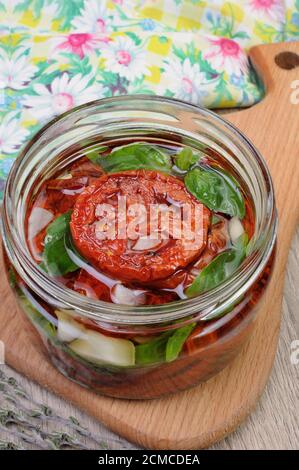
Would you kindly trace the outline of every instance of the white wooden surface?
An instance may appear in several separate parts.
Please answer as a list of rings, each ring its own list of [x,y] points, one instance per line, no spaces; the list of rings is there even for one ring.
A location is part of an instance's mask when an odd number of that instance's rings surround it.
[[[275,363],[270,379],[263,395],[255,410],[247,420],[240,426],[238,430],[222,441],[214,445],[212,449],[299,449],[299,364],[291,364],[291,342],[299,339],[299,226],[294,238],[289,256],[283,304],[283,317],[279,345]],[[74,416],[96,436],[98,440],[106,442],[110,449],[135,449],[135,446],[113,434],[102,425],[79,410],[35,384],[6,366],[1,366],[5,369],[5,373],[15,377],[35,400],[51,407],[61,416]],[[6,433],[1,427],[0,432],[0,440],[7,439]]]

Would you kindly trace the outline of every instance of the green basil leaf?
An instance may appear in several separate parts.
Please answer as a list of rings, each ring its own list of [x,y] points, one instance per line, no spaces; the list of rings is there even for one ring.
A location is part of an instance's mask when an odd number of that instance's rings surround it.
[[[240,265],[244,258],[244,254],[236,250],[230,250],[221,253],[212,260],[211,263],[204,268],[189,287],[187,288],[185,292],[188,297],[192,297],[198,295],[211,289],[217,286],[230,276]]]
[[[253,236],[248,243],[246,249],[246,256],[247,256],[251,255],[256,248],[256,241]]]
[[[55,219],[49,224],[46,230],[45,244],[59,239],[62,238],[69,227],[69,225],[71,217],[71,211],[68,211]]]
[[[249,239],[248,235],[245,231],[242,235],[240,235],[234,243],[234,249],[239,250],[237,251],[242,251],[247,254],[247,250]]]
[[[47,269],[44,261],[43,261],[39,263],[39,268],[43,271],[47,273],[48,271]]]
[[[71,260],[65,248],[64,238],[60,239],[52,242],[45,245],[44,254],[44,262],[48,273],[54,276],[62,276],[66,274],[77,270],[78,266]]]
[[[193,323],[174,330],[171,330],[161,334],[160,336],[148,342],[135,347],[135,354],[136,364],[141,365],[160,363],[165,361],[170,362],[176,359],[179,355],[186,340],[194,328],[196,324]]]
[[[108,148],[107,146],[103,146],[88,150],[87,149],[86,157],[92,162],[96,164],[99,164],[100,156],[100,154],[105,152],[109,149]]]
[[[246,255],[246,244],[248,240],[247,234],[243,234],[238,240],[235,247],[221,253],[217,256],[204,268],[202,270],[189,287],[185,290],[185,294],[189,297],[196,296],[213,288],[214,288],[227,279],[233,274],[243,261]]]
[[[106,156],[100,157],[97,161],[107,173],[110,173],[129,170],[142,169],[157,170],[167,172],[171,169],[171,157],[156,146],[144,143],[133,143],[116,149]]]
[[[50,322],[44,315],[37,310],[37,309],[30,301],[22,291],[21,292],[18,297],[19,302],[21,303],[22,307],[28,316],[38,329],[41,333],[45,334],[49,337],[54,337],[56,334],[56,329],[54,325],[54,321]]]
[[[186,340],[196,325],[196,323],[191,323],[193,324],[186,325],[176,330],[175,331],[173,335],[168,339],[166,347],[166,362],[170,362],[176,359],[179,355],[181,351]]]
[[[8,270],[8,278],[9,284],[11,287],[12,288],[16,288],[18,283],[17,282],[17,278],[15,270],[14,270],[11,265]]]
[[[236,216],[242,219],[245,214],[245,205],[244,200],[239,188],[237,186],[234,179],[230,178],[228,175],[217,170],[201,167],[190,170],[185,177],[185,184],[189,192],[193,195],[212,211],[217,212],[225,213],[231,216]]]
[[[65,245],[67,252],[72,252],[73,255],[75,255],[75,257],[84,262],[87,264],[89,264],[87,260],[81,255],[75,246],[73,240],[70,229],[70,227],[66,232],[64,240],[65,241]]]
[[[200,159],[200,155],[197,153],[193,152],[193,150],[189,147],[184,147],[175,157],[175,163],[178,168],[184,171],[187,171],[194,164]]]
[[[46,268],[47,272],[51,275],[55,276],[64,275],[70,272],[76,271],[78,267],[70,258],[66,250],[65,239],[69,231],[69,224],[71,215],[71,211],[70,211],[56,218],[47,228],[44,243],[44,248],[42,264],[42,269]]]
[[[168,331],[163,333],[158,337],[146,343],[135,346],[135,358],[136,364],[141,365],[151,364],[155,363],[164,362],[165,360],[165,355],[166,347],[168,339],[173,333],[173,331]]]

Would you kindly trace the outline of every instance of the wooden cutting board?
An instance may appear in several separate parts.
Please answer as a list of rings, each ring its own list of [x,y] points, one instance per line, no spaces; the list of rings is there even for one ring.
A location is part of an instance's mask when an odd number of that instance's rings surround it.
[[[299,61],[299,42],[254,47],[250,53],[252,61],[263,77],[267,90],[266,98],[259,104],[247,110],[239,111],[225,116],[251,139],[266,159],[273,177],[279,214],[279,238],[276,263],[273,277],[262,303],[254,332],[249,342],[232,364],[211,380],[193,389],[163,399],[147,401],[118,400],[99,396],[73,383],[60,374],[50,363],[39,338],[29,323],[18,309],[5,279],[2,265],[0,317],[0,339],[5,343],[7,363],[22,373],[91,414],[120,435],[142,446],[152,449],[187,449],[207,447],[235,429],[251,411],[263,391],[273,364],[280,327],[282,294],[287,256],[293,232],[297,221],[299,201],[298,193],[299,173],[299,104],[291,103],[292,82],[299,78],[299,68],[293,68]],[[299,86],[297,96],[299,102]]]

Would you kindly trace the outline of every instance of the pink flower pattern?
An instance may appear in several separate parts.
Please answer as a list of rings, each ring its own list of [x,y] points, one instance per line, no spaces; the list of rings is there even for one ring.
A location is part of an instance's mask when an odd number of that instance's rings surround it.
[[[251,10],[263,19],[263,18],[272,21],[283,22],[285,18],[285,2],[282,0],[250,0],[249,3]]]
[[[212,2],[188,0],[68,0],[64,2],[57,0],[30,1],[26,0],[0,0],[1,21],[0,32],[0,125],[10,116],[0,136],[0,187],[8,167],[16,156],[20,146],[49,119],[86,101],[103,97],[141,93],[164,95],[212,108],[236,106],[249,106],[259,101],[263,96],[263,89],[254,78],[246,55],[249,47],[257,44],[298,39],[299,0],[219,0]],[[18,40],[11,39],[16,32]],[[15,113],[11,119],[11,110]]]
[[[106,43],[110,41],[108,37],[104,35],[102,36],[84,33],[73,33],[66,36],[55,38],[52,42],[54,46],[54,51],[64,51],[72,53],[78,55],[82,59],[86,55],[96,49],[101,47],[101,43]]]
[[[203,52],[203,58],[208,61],[214,70],[218,72],[226,72],[230,75],[235,74],[233,75],[239,76],[246,73],[248,69],[248,60],[246,55],[237,42],[231,39],[223,38],[209,37],[211,47]]]

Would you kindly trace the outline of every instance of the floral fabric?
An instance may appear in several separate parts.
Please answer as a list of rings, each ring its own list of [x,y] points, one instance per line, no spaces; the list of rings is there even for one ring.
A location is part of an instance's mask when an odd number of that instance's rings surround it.
[[[166,0],[0,0],[0,192],[12,164],[24,143],[43,125],[52,118],[78,105],[94,99],[122,94],[144,93],[165,95],[212,108],[239,106],[249,106],[260,100],[263,94],[262,84],[249,63],[246,52],[250,46],[261,43],[299,39],[299,0],[246,0],[240,1]]]

